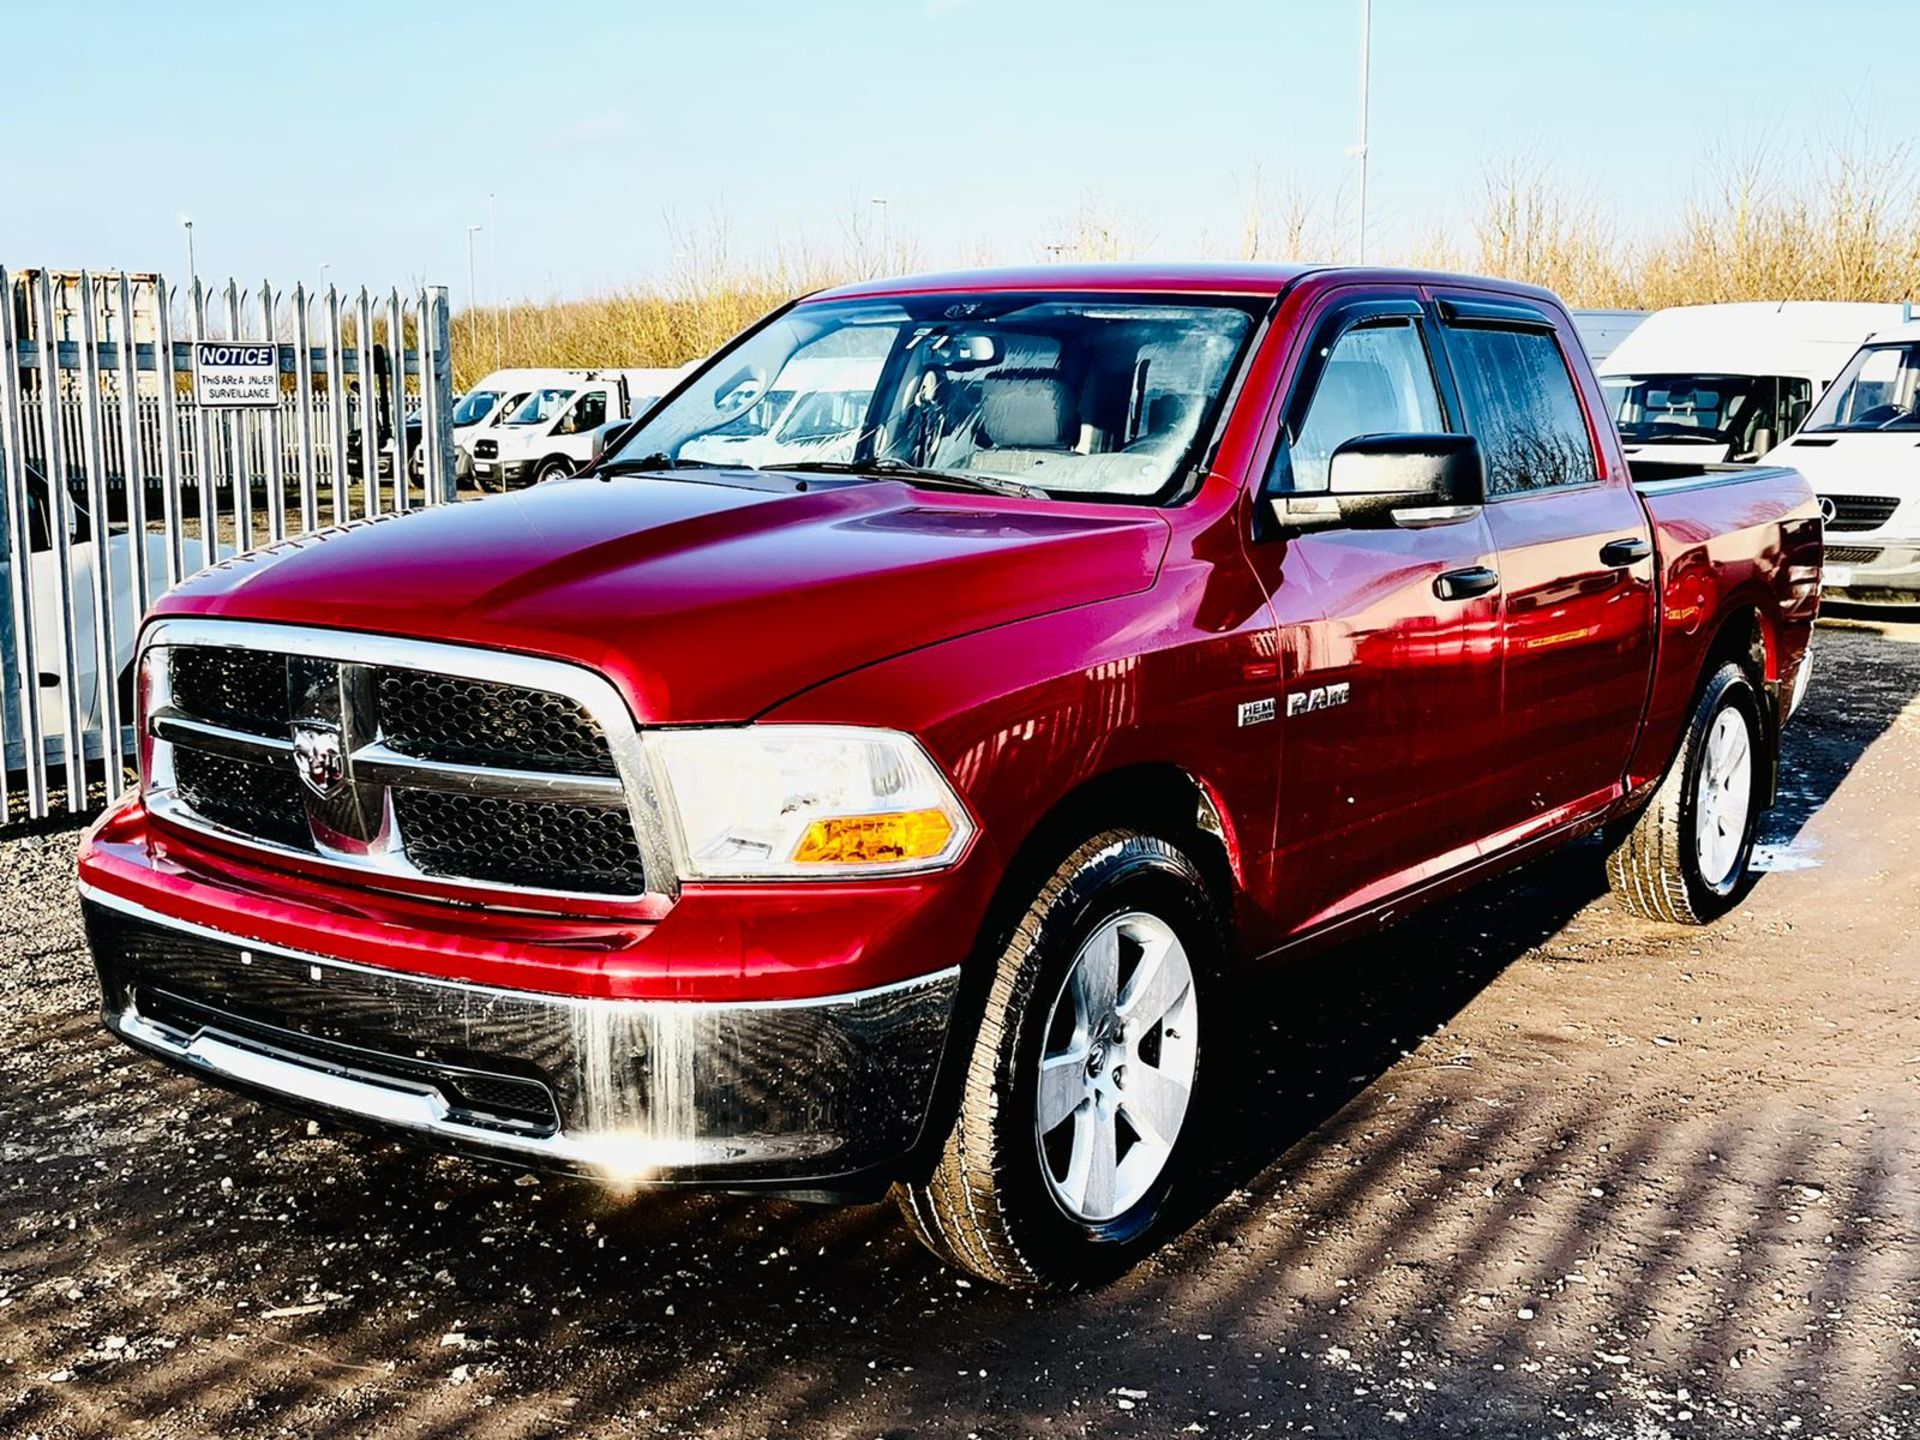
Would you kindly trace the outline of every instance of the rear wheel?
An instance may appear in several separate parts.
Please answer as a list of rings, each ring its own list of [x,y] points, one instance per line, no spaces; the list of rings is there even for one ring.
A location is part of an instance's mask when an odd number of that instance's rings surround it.
[[[1762,747],[1758,694],[1747,671],[1729,662],[1708,678],[1688,724],[1679,754],[1649,803],[1611,853],[1608,864],[1610,886],[1630,909],[1648,918],[1691,924],[1706,923],[1729,910],[1746,887],[1759,811]]]
[[[999,1284],[1067,1287],[1095,1283],[1120,1271],[1157,1243],[1171,1195],[1190,1170],[1201,1119],[1201,1013],[1223,949],[1220,923],[1197,865],[1172,844],[1135,832],[1110,830],[1078,848],[1041,888],[1003,952],[963,1083],[958,1112],[930,1180],[898,1187],[897,1198],[918,1236],[943,1259]]]

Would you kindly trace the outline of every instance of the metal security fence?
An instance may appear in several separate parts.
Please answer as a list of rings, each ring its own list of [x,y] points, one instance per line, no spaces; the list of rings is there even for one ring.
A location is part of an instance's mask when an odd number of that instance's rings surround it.
[[[206,565],[328,525],[454,499],[449,302],[442,286],[380,296],[303,288],[169,286],[162,276],[0,269],[0,756],[34,819],[47,815],[56,783],[70,812],[86,808],[89,761],[97,759],[109,799],[118,794],[132,749],[133,649],[140,617],[163,590]],[[204,341],[265,347],[263,399],[247,408],[200,402],[196,349]]]

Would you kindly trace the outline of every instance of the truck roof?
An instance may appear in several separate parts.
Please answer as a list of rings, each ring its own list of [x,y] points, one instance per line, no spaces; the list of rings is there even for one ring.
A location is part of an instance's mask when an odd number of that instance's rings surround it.
[[[1413,269],[1253,262],[1129,262],[1052,264],[942,272],[869,280],[833,288],[808,297],[809,301],[972,291],[1082,292],[1091,291],[1277,295],[1307,275],[1336,275],[1341,279],[1407,283],[1465,285],[1551,301],[1549,292],[1517,282]]]

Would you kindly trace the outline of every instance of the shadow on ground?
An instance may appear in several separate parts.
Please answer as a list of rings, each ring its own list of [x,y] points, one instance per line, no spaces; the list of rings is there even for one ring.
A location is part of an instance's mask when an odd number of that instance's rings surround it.
[[[397,1433],[425,1436],[615,1433],[1248,1435],[1314,1426],[1319,1434],[1751,1434],[1801,1417],[1798,1434],[1911,1434],[1920,1170],[1906,1155],[1920,1021],[1873,1010],[1882,1060],[1822,1060],[1794,963],[1770,961],[1753,931],[1680,931],[1632,922],[1603,899],[1598,851],[1585,845],[1419,915],[1383,937],[1300,959],[1254,986],[1208,1212],[1148,1265],[1094,1296],[1034,1297],[967,1285],[914,1247],[886,1208],[839,1211],[715,1196],[630,1195],[521,1177],[276,1119],[109,1046],[74,996],[8,985],[0,1111],[0,1434]],[[1818,694],[1795,737],[1776,837],[1799,834],[1913,698],[1920,668],[1877,635],[1823,636],[1823,664],[1858,668],[1860,683]],[[1819,1006],[1864,1027],[1867,1002],[1826,991]]]

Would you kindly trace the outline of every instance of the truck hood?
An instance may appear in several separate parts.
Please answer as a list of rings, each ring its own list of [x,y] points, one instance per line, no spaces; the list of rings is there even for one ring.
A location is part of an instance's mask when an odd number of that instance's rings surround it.
[[[154,612],[294,623],[529,652],[587,664],[615,682],[642,723],[740,722],[825,679],[945,639],[1139,591],[1153,584],[1171,529],[1155,510],[965,495],[896,481],[813,481],[803,490],[790,478],[746,472],[700,472],[673,477],[583,478],[314,533],[229,560],[182,583]]]

